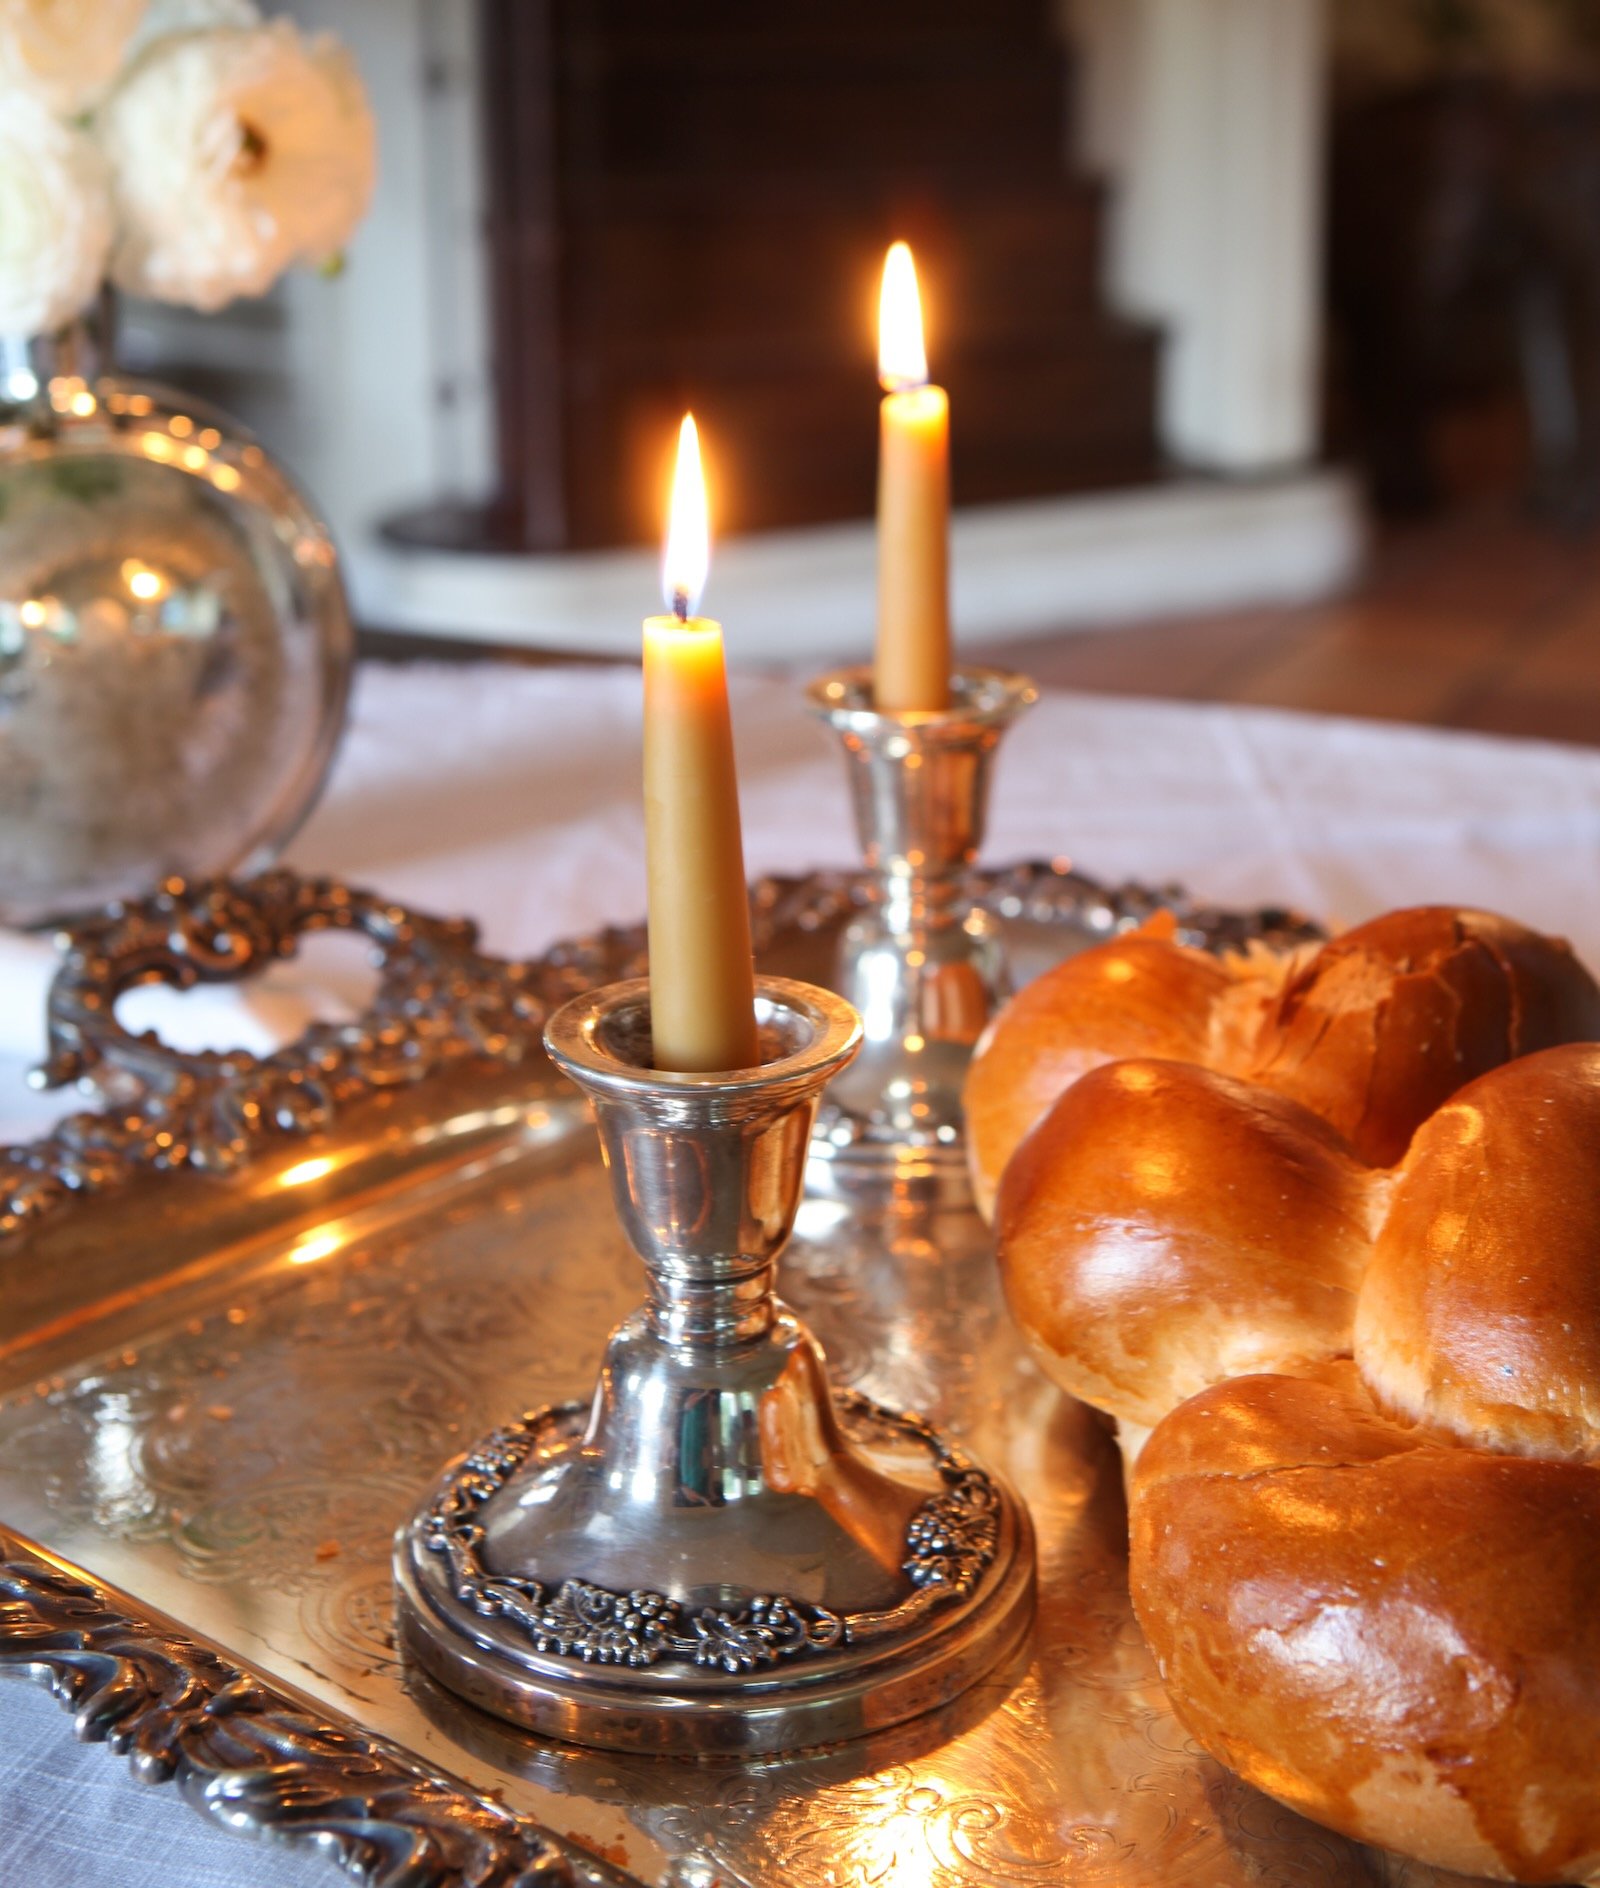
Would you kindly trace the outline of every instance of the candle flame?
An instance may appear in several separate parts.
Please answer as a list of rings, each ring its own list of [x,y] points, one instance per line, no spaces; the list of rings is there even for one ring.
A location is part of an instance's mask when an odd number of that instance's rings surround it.
[[[913,257],[908,244],[899,240],[891,245],[886,257],[882,281],[879,317],[879,380],[886,391],[893,392],[927,385],[929,375],[924,342],[921,305]]]
[[[686,413],[681,424],[663,560],[663,584],[668,608],[682,620],[697,613],[709,569],[709,529],[708,504],[696,425],[692,415]]]

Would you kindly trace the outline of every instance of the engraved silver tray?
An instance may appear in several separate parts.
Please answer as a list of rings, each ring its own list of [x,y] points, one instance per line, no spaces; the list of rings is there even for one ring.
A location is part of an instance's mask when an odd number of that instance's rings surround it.
[[[549,1066],[538,1039],[546,1010],[576,990],[640,972],[642,932],[614,930],[515,965],[478,954],[470,926],[425,918],[343,887],[277,872],[245,885],[180,886],[75,930],[51,1000],[50,1079],[88,1084],[100,1104],[34,1146],[0,1154],[0,1668],[44,1679],[77,1723],[227,1826],[320,1847],[360,1881],[415,1888],[645,1883],[681,1888],[1024,1888],[1024,1884],[1428,1884],[1434,1872],[1376,1856],[1293,1816],[1197,1753],[1171,1714],[1127,1604],[1119,1460],[1099,1419],[1052,1388],[1027,1357],[1001,1306],[987,1233],[969,1210],[905,1197],[869,1209],[808,1199],[783,1268],[783,1288],[828,1347],[834,1382],[924,1413],[1005,1470],[1032,1505],[1040,1544],[1041,1610],[1029,1661],[892,1738],[777,1762],[678,1762],[577,1753],[538,1742],[454,1702],[395,1660],[389,1539],[446,1458],[518,1410],[586,1392],[604,1334],[640,1297],[641,1277],[614,1224],[584,1104]],[[357,1024],[320,1026],[279,1055],[182,1055],[119,1028],[114,998],[134,982],[244,976],[324,926],[365,931],[381,965],[375,1005]],[[1193,908],[1177,891],[1105,890],[1067,870],[1033,864],[977,876],[974,891],[1002,921],[1020,976],[1169,905],[1196,943],[1298,942],[1310,929],[1283,912],[1237,916]],[[827,982],[837,931],[866,893],[861,876],[764,881],[752,892],[763,968]]]

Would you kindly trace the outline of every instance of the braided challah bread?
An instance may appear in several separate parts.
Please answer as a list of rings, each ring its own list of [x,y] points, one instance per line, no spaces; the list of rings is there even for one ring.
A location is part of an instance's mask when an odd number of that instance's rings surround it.
[[[1168,1028],[1203,1043],[1201,1054],[1095,1058],[1022,1137],[998,1187],[999,1256],[1012,1309],[1055,1380],[1115,1416],[1131,1457],[1130,1576],[1136,1609],[1180,1718],[1203,1746],[1261,1788],[1344,1833],[1451,1868],[1524,1881],[1600,1879],[1600,1046],[1600,993],[1564,946],[1482,913],[1400,912],[1294,963],[1264,994],[1262,966],[1227,967]],[[1066,1066],[1067,1030],[1039,1058]]]
[[[997,1219],[1002,1276],[1011,1311],[1049,1375],[1075,1395],[1117,1416],[1121,1429],[1148,1428],[1186,1397],[1228,1375],[1322,1359],[1349,1350],[1358,1284],[1369,1255],[1369,1175],[1331,1128],[1303,1107],[1256,1086],[1186,1063],[1142,1059],[1109,1063],[1080,1078],[1019,1148],[1004,1176]]]
[[[1156,1428],[1138,1460],[1130,1507],[1130,1577],[1136,1609],[1179,1716],[1202,1744],[1262,1788],[1343,1832],[1456,1869],[1532,1882],[1600,1879],[1600,1046],[1567,1046],[1516,1061],[1473,1082],[1420,1129],[1401,1168],[1357,1302],[1354,1361],[1227,1381],[1183,1403]]]
[[[1600,1457],[1600,1047],[1585,1044],[1526,1057],[1471,1085],[1423,1125],[1402,1165],[1362,1283],[1356,1311],[1354,1353],[1364,1378],[1385,1407],[1399,1418],[1441,1428],[1467,1443],[1557,1460],[1592,1461]],[[1594,1787],[1600,1796],[1600,1752]]]
[[[1396,911],[1356,928],[1293,967],[1268,1014],[1243,1074],[1307,1106],[1338,1129],[1363,1161],[1387,1166],[1402,1157],[1417,1127],[1465,1082],[1511,1059],[1560,1043],[1600,1038],[1600,991],[1567,945],[1493,913],[1426,907]]]
[[[1387,914],[1322,947],[1275,960],[1264,952],[1218,959],[1178,944],[1170,916],[1070,959],[1025,988],[996,1018],[974,1058],[966,1089],[968,1142],[977,1203],[989,1214],[1003,1169],[1017,1145],[1064,1091],[1091,1067],[1127,1056],[1156,1056],[1194,1062],[1255,1082],[1304,1105],[1338,1130],[1364,1162],[1389,1165],[1403,1154],[1417,1126],[1463,1083],[1506,1060],[1561,1042],[1600,1038],[1600,992],[1566,945],[1494,914],[1425,906]]]
[[[1115,1059],[1144,1055],[1204,1063],[1233,1046],[1234,1035],[1252,1033],[1265,1002],[1283,977],[1283,967],[1262,953],[1259,964],[1239,957],[1219,958],[1178,944],[1172,914],[1160,913],[1146,924],[1067,960],[1025,986],[994,1019],[978,1045],[965,1085],[964,1111],[972,1181],[979,1210],[990,1218],[1001,1173],[1016,1146],[1063,1092],[1088,1070]]]
[[[1192,976],[1198,954],[1170,940],[1133,936],[1079,956],[1053,974],[1058,995],[1024,1012],[1032,985],[1001,1016],[970,1084],[982,1088],[988,1061],[1019,1058],[1026,1016],[1067,1017],[1098,984],[1104,1008],[1129,981],[1139,990],[1127,1042],[1146,1034],[1153,985],[1198,992],[1186,1021],[1163,1024],[1169,1044],[1185,1026],[1207,1052],[1192,1059],[1098,1056],[1023,1135],[1004,1171],[995,1206],[1001,1272],[1012,1311],[1048,1373],[1066,1390],[1114,1415],[1127,1442],[1196,1390],[1248,1370],[1289,1368],[1350,1352],[1356,1296],[1394,1177],[1370,1163],[1375,1149],[1404,1151],[1418,1125],[1474,1074],[1555,1041],[1600,1038],[1600,991],[1566,946],[1491,914],[1426,910],[1392,913],[1280,969],[1275,988],[1263,964],[1225,966],[1209,985]],[[1039,1065],[1067,1066],[1070,1044],[1063,1026],[1036,1052]],[[1135,978],[1106,977],[1136,946],[1143,961]],[[1087,1034],[1095,1045],[1116,1040],[1118,1026],[1102,1017]],[[1179,965],[1164,984],[1153,960]]]
[[[1318,1365],[1305,1378],[1266,1374],[1228,1381],[1186,1402],[1155,1430],[1136,1467],[1130,1513],[1130,1581],[1136,1611],[1179,1719],[1207,1750],[1271,1796],[1348,1835],[1452,1869],[1527,1882],[1600,1880],[1600,1466],[1504,1454],[1384,1417],[1351,1362]]]

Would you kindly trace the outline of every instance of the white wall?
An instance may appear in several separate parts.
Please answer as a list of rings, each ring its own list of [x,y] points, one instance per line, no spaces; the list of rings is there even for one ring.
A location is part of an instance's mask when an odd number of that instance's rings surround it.
[[[350,47],[378,111],[381,143],[378,192],[340,278],[332,283],[298,273],[287,281],[293,393],[286,417],[285,456],[329,508],[339,532],[350,536],[400,507],[489,489],[492,451],[479,173],[473,100],[476,81],[475,8],[458,0],[294,0],[293,10],[304,26],[332,31]]]
[[[1083,159],[1107,176],[1113,188],[1108,290],[1116,306],[1166,327],[1160,417],[1164,446],[1186,465],[1232,473],[1272,472],[1310,461],[1318,451],[1324,111],[1324,0],[1075,0],[1070,21],[1080,47],[1079,134]]]

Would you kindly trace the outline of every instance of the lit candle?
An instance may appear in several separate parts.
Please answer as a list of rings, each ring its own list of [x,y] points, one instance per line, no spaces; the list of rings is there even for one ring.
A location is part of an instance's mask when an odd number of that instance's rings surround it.
[[[883,711],[939,710],[948,707],[951,658],[948,596],[949,404],[944,389],[929,384],[917,282],[909,246],[896,241],[886,257],[880,302],[879,376],[886,393],[881,405],[878,507],[878,616],[874,704]]]
[[[654,1064],[665,1071],[702,1072],[752,1067],[759,1062],[750,928],[721,624],[695,615],[710,561],[707,504],[695,424],[687,415],[681,427],[663,569],[664,589],[671,614],[646,619],[643,632],[645,805],[649,906],[649,961]]]

